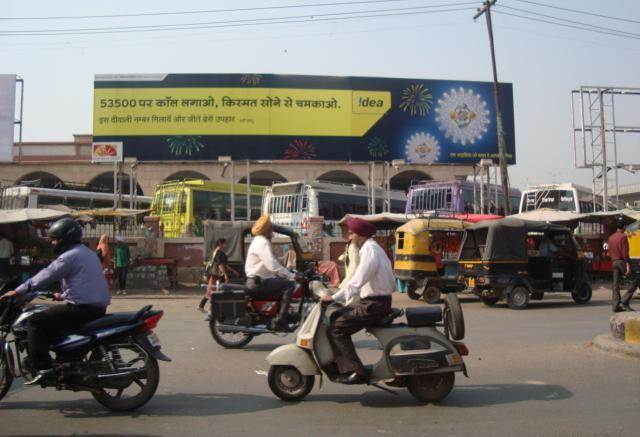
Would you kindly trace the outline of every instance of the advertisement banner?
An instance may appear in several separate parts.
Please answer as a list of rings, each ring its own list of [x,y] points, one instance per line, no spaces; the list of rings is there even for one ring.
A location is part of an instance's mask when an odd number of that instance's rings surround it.
[[[92,145],[92,163],[106,163],[119,162],[123,160],[123,142],[94,142]]]
[[[13,162],[13,153],[15,120],[15,112],[16,82],[17,76],[9,74],[0,74],[0,162]]]
[[[220,156],[230,156],[235,160],[277,160],[284,159],[358,161],[403,159],[410,164],[475,163],[484,158],[497,159],[498,153],[492,83],[438,80],[347,77],[221,74],[187,75],[138,75],[96,76],[94,94],[94,139],[99,142],[123,142],[123,155],[143,161],[204,159],[215,160]],[[508,162],[515,163],[515,149],[512,84],[499,84]]]

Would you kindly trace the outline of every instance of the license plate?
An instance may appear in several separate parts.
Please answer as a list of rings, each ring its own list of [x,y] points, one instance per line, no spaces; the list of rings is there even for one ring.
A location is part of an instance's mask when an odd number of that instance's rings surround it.
[[[468,284],[471,288],[475,287],[475,279],[473,278],[469,278],[468,280]]]
[[[148,340],[153,347],[157,347],[161,346],[161,343],[158,337],[155,333],[152,333],[147,336],[147,338]]]

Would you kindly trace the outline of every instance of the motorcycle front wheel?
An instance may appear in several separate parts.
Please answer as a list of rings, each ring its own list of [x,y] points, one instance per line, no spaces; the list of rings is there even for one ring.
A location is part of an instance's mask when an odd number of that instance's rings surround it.
[[[209,322],[209,326],[213,339],[220,345],[228,349],[238,349],[244,347],[251,341],[254,336],[253,334],[242,332],[221,332],[219,328],[220,322],[217,318],[213,317]]]
[[[115,373],[134,367],[138,368],[132,380],[117,381],[103,385],[98,392],[91,392],[95,400],[107,408],[114,411],[131,411],[139,408],[145,404],[155,395],[159,382],[159,366],[157,360],[149,355],[136,345],[113,345],[108,348],[108,356],[104,356],[100,350],[96,349],[92,351],[89,360],[103,362],[108,368],[108,359],[116,365]]]
[[[302,375],[299,370],[292,366],[276,365],[270,367],[268,375],[268,384],[273,393],[282,400],[292,402],[300,401],[309,394],[313,387],[315,379],[314,375]]]
[[[7,394],[11,387],[13,380],[13,376],[10,371],[5,358],[3,354],[0,358],[0,401]]]

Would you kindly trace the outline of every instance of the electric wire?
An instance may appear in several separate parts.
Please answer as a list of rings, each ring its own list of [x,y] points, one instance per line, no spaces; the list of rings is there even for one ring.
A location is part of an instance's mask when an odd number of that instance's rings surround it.
[[[502,8],[526,13],[533,15],[539,16],[556,20],[570,23],[594,28],[633,36],[640,37],[640,34],[625,31],[613,28],[594,25],[594,24],[568,19],[554,16],[540,13],[525,9],[511,7],[503,5],[495,5],[498,6],[502,9]]]
[[[460,11],[470,11],[468,7],[431,10],[417,10],[413,9],[409,12],[385,13],[380,14],[367,11],[362,11],[354,13],[343,13],[325,14],[320,18],[314,18],[322,15],[313,15],[308,19],[309,15],[288,17],[278,17],[243,20],[229,20],[204,23],[187,23],[171,25],[153,25],[149,28],[144,26],[132,28],[123,27],[105,28],[98,28],[82,30],[70,30],[4,31],[0,32],[0,36],[45,36],[68,35],[84,35],[130,33],[150,32],[184,30],[255,26],[278,24],[350,20],[386,17],[442,13]]]
[[[362,0],[358,1],[325,3],[286,5],[257,7],[234,8],[226,9],[200,10],[164,12],[144,13],[116,14],[73,16],[49,16],[37,17],[33,16],[29,17],[0,17],[0,20],[61,20],[84,19],[124,18],[161,16],[184,15],[214,13],[243,12],[271,10],[276,10],[300,8],[322,7],[331,6],[345,6],[380,3],[389,3],[406,2],[412,0]],[[475,4],[478,2],[466,2],[469,4]]]
[[[512,0],[518,2],[531,4],[544,7],[576,13],[614,20],[633,23],[640,24],[640,20],[629,19],[625,18],[612,16],[586,11],[568,8],[553,5],[526,0]]]
[[[592,28],[588,28],[579,26],[551,21],[539,18],[532,17],[515,14],[498,10],[494,10],[495,13],[539,22],[570,28],[586,31],[609,35],[626,38],[635,39],[640,39],[640,37],[618,33],[600,30]]]

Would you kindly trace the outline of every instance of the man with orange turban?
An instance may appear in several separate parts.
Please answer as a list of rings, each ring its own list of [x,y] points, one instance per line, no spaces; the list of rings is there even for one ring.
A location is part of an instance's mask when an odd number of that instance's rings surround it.
[[[252,227],[251,232],[254,237],[248,249],[245,264],[245,270],[247,277],[246,286],[252,296],[258,299],[267,299],[280,298],[280,310],[277,318],[272,320],[271,329],[284,331],[288,331],[288,313],[292,295],[296,286],[296,275],[280,264],[273,254],[271,240],[273,236],[272,224],[268,215],[264,213]]]

